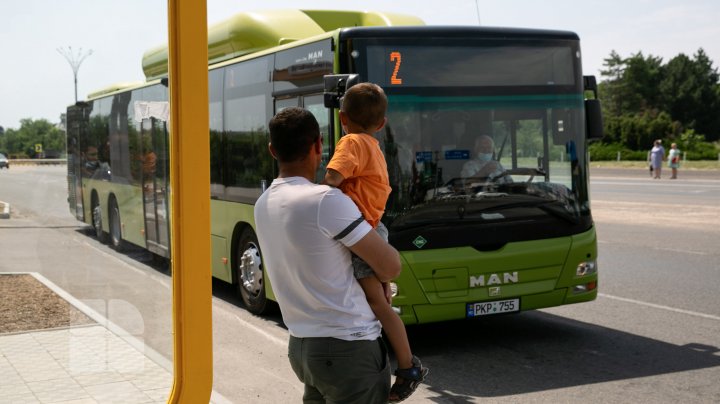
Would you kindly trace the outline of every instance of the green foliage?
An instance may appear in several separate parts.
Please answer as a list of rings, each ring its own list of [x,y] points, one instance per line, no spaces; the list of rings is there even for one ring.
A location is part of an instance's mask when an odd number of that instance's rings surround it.
[[[705,135],[710,140],[718,140],[720,136],[720,97],[718,97],[718,84],[719,76],[717,70],[712,67],[712,63],[701,48],[692,60],[682,53],[672,59],[664,68],[665,72],[664,79],[660,84],[659,89],[662,99],[662,107],[671,114],[672,118],[681,122],[685,126]]]
[[[6,129],[4,135],[0,136],[0,150],[7,152],[10,156],[22,158],[28,158],[36,157],[35,144],[41,144],[44,151],[52,150],[61,152],[63,155],[65,150],[65,132],[45,119],[34,120],[32,119],[22,119],[20,129]]]
[[[694,130],[691,129],[684,132],[674,140],[665,141],[664,144],[667,150],[672,142],[677,143],[679,149],[688,160],[717,160],[720,152],[720,142],[713,143],[705,141],[704,136],[696,134]],[[648,150],[631,150],[622,143],[618,142],[605,143],[599,142],[589,144],[588,150],[591,161],[617,161],[619,151],[621,161],[647,161]]]
[[[605,116],[605,136],[602,141],[605,143],[618,143],[623,145],[630,150],[644,150],[650,148],[646,145],[651,145],[655,139],[675,139],[678,135],[680,131],[679,123],[671,121],[670,115],[666,112],[659,112],[656,110],[644,110],[643,112],[634,114],[626,114],[618,116]]]
[[[692,59],[683,54],[678,55],[664,65],[659,57],[645,56],[639,52],[625,59],[613,51],[605,61],[606,69],[600,73],[607,79],[599,84],[599,93],[603,106],[605,137],[601,140],[607,147],[594,146],[599,158],[615,148],[614,144],[622,145],[623,149],[644,152],[652,146],[652,141],[658,138],[684,145],[681,135],[688,133],[704,137],[699,148],[686,147],[689,156],[707,156],[716,149],[704,140],[714,141],[720,139],[720,76],[703,50],[699,49]]]
[[[693,129],[686,130],[676,142],[681,152],[687,152],[687,160],[710,160],[717,159],[720,152],[720,142],[713,143],[705,141],[705,136],[696,134]]]
[[[646,58],[639,52],[629,58],[623,59],[613,50],[610,57],[605,60],[606,70],[601,71],[602,76],[609,76],[609,79],[599,84],[600,97],[607,111],[614,116],[637,112],[646,109],[656,108],[659,104],[659,95],[657,88],[663,78],[662,65],[662,58],[650,56]]]
[[[597,143],[590,143],[588,150],[591,161],[613,161],[617,160],[619,151],[621,160],[647,160],[647,151],[635,151],[631,150],[619,143]]]
[[[543,153],[543,146],[542,139],[536,135],[542,131],[541,122],[536,120],[531,121],[521,121],[518,126],[517,131],[517,140],[518,156],[523,157],[532,157],[540,155]]]

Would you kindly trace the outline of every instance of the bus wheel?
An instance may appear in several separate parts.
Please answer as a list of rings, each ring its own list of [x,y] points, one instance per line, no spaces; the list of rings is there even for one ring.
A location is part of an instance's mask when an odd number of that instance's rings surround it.
[[[101,242],[105,243],[106,239],[106,234],[103,229],[102,224],[102,209],[96,198],[93,198],[91,206],[92,210],[92,223],[95,233],[96,238]]]
[[[117,251],[119,252],[123,250],[124,243],[122,239],[121,228],[121,223],[119,209],[116,200],[113,198],[110,203],[109,212],[109,228],[111,246]]]
[[[244,303],[248,311],[254,314],[261,314],[265,312],[267,307],[267,300],[264,285],[264,269],[259,244],[256,236],[250,228],[244,230],[239,240],[236,251],[236,259],[234,260],[235,270],[236,285],[238,292]]]

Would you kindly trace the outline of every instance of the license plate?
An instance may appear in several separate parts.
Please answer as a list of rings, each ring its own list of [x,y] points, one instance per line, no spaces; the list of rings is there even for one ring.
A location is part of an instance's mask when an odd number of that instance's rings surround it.
[[[506,300],[472,303],[467,304],[467,317],[473,317],[491,315],[503,313],[518,312],[520,309],[519,299],[510,299]]]

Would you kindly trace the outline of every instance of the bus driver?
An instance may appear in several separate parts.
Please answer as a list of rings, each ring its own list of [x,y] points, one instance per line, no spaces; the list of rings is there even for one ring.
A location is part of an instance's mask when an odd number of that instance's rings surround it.
[[[490,136],[482,135],[476,138],[474,145],[474,158],[466,162],[463,166],[461,172],[461,177],[465,178],[472,177],[488,178],[490,180],[497,178],[497,182],[510,182],[510,179],[504,175],[505,171],[499,161],[493,159],[494,155],[494,141]]]

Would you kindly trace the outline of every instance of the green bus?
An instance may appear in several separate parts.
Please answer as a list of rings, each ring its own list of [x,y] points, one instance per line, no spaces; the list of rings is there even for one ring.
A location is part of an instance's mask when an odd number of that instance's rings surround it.
[[[400,251],[404,271],[394,283],[394,308],[406,324],[425,323],[529,310],[593,300],[597,294],[597,245],[588,192],[587,140],[601,135],[602,121],[594,76],[582,76],[579,38],[573,32],[506,28],[424,26],[421,20],[411,16],[373,12],[287,10],[239,14],[209,29],[209,84],[212,275],[234,285],[248,310],[260,315],[275,297],[264,273],[262,254],[254,231],[253,204],[276,175],[276,165],[267,150],[269,119],[280,109],[297,105],[308,109],[318,118],[324,138],[324,158],[327,163],[341,134],[336,104],[344,89],[361,80],[379,84],[388,95],[388,125],[376,135],[386,157],[392,189],[383,220],[390,232],[390,242]],[[67,109],[68,197],[71,213],[94,228],[97,237],[120,249],[129,242],[164,257],[170,257],[168,200],[169,182],[167,46],[148,50],[142,61],[147,80],[141,83],[121,83],[96,92]],[[500,177],[463,177],[463,167],[474,159],[474,144],[479,135],[493,139],[492,159],[505,169]]]

